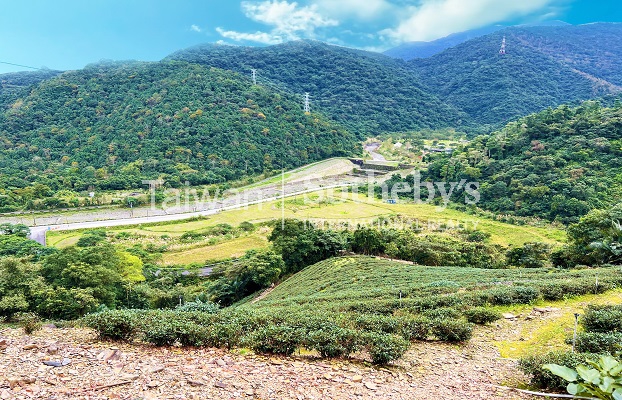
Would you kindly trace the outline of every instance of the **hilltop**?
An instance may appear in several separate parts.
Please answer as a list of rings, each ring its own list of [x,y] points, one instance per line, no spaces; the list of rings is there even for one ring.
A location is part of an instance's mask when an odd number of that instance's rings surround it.
[[[0,108],[0,167],[3,172],[1,186],[27,199],[48,197],[58,190],[86,190],[91,187],[101,190],[140,188],[144,179],[163,178],[169,185],[178,186],[187,180],[194,185],[222,182],[243,176],[283,168],[287,169],[334,156],[357,154],[359,146],[354,135],[317,113],[304,115],[301,104],[294,96],[273,88],[253,85],[250,79],[229,71],[178,62],[144,63],[135,62],[94,64],[82,70],[64,73],[58,77],[41,82]]]
[[[408,64],[430,91],[450,104],[466,112],[477,124],[494,126],[549,107],[598,97],[622,91],[622,82],[618,66],[622,60],[622,24],[593,24],[581,26],[536,27],[518,27],[510,28],[468,41],[429,58],[412,60]],[[499,50],[503,36],[507,38],[507,55],[500,55]]]
[[[526,117],[509,124],[500,131],[479,137],[449,157],[440,157],[432,161],[427,173],[427,179],[479,179],[482,197],[479,206],[497,213],[509,213],[521,216],[533,216],[567,223],[576,221],[590,210],[610,206],[620,201],[620,190],[619,169],[622,164],[622,105],[619,101],[611,108],[602,107],[597,102],[587,102],[578,108],[563,106]],[[444,174],[450,164],[450,177]]]
[[[412,74],[403,62],[379,54],[330,45],[321,42],[304,40],[266,47],[243,47],[220,45],[201,45],[174,53],[167,60],[180,60],[234,71],[250,76],[250,69],[258,69],[259,82],[274,84],[298,95],[301,103],[304,92],[310,92],[312,108],[324,113],[358,134],[362,138],[382,132],[395,132],[420,129],[462,126],[468,123],[466,115],[430,93]]]

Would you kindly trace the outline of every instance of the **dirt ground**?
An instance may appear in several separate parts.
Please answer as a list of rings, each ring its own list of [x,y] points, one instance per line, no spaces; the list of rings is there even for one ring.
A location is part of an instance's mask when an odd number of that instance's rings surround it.
[[[0,399],[306,399],[529,399],[522,394],[497,388],[492,385],[511,385],[524,379],[511,360],[502,360],[493,345],[475,338],[468,345],[460,346],[437,343],[416,343],[403,359],[388,368],[374,367],[360,360],[327,361],[305,356],[286,358],[274,358],[214,349],[157,348],[149,345],[101,342],[90,329],[60,329],[47,327],[31,335],[25,335],[20,329],[8,328],[0,330]],[[61,366],[49,366],[50,361]]]

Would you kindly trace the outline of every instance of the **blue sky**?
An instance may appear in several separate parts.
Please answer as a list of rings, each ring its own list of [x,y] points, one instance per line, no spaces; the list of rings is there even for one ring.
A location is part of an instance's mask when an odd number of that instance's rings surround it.
[[[3,3],[0,15],[0,61],[37,67],[44,66],[55,69],[75,69],[102,59],[116,59],[159,60],[175,50],[205,42],[218,42],[243,45],[264,45],[302,38],[312,38],[332,43],[371,50],[383,50],[407,41],[436,39],[452,33],[493,24],[531,23],[543,20],[558,19],[574,24],[579,24],[599,21],[622,22],[622,9],[617,0],[297,0],[54,0],[17,0]],[[0,73],[26,69],[0,63]]]

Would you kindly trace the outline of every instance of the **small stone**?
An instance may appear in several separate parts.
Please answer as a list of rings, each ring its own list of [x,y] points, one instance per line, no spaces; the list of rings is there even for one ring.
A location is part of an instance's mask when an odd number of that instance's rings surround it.
[[[372,390],[376,390],[377,388],[376,384],[375,384],[371,382],[367,382],[364,384],[367,389]]]
[[[502,314],[503,318],[508,319],[513,319],[517,318],[517,316],[511,313],[504,313]]]
[[[270,360],[271,364],[276,365],[283,365],[283,362],[281,360],[277,359],[272,359]]]
[[[72,361],[68,358],[63,358],[61,365],[61,366],[65,366],[70,364],[71,362]]]
[[[164,366],[160,365],[152,367],[149,371],[149,373],[157,373],[162,371],[166,368]]]
[[[152,381],[148,383],[147,382],[147,387],[151,388],[155,388],[161,385],[162,384],[158,381]]]
[[[49,346],[46,351],[48,354],[53,355],[57,354],[58,352],[58,347],[54,346]]]
[[[323,378],[327,380],[331,380],[332,379],[332,375],[328,373],[326,374],[325,375],[324,373]]]
[[[202,386],[206,385],[204,383],[199,381],[193,380],[188,379],[187,381],[190,385],[195,386]]]
[[[59,361],[45,360],[47,361],[43,361],[43,364],[48,366],[55,367],[61,367],[63,362]]]
[[[97,358],[100,360],[105,362],[111,360],[117,360],[120,358],[121,354],[116,348],[111,348],[110,350],[106,350],[100,353]]]
[[[37,345],[33,343],[34,344],[30,344],[23,346],[23,350],[28,350],[37,349],[38,347]]]
[[[223,389],[227,387],[227,385],[225,383],[218,381],[214,384],[215,387]]]
[[[221,359],[218,359],[216,362],[217,365],[222,368],[222,367],[226,367],[226,362]]]
[[[351,378],[352,382],[358,383],[362,382],[363,378],[361,375],[355,375],[352,379]]]
[[[251,389],[249,389],[245,391],[245,395],[250,396],[254,396],[254,391]]]

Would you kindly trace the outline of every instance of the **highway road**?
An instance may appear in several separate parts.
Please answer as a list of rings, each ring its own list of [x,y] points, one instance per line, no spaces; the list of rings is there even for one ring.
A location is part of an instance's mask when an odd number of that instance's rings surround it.
[[[285,186],[279,193],[274,188],[255,192],[257,199],[252,201],[241,201],[249,196],[245,193],[218,201],[203,204],[202,210],[190,212],[176,212],[160,215],[139,217],[89,221],[61,224],[38,225],[30,227],[31,233],[30,238],[45,245],[47,231],[62,231],[84,229],[106,228],[120,226],[125,226],[164,222],[176,221],[212,215],[225,211],[239,209],[257,204],[276,201],[284,198],[302,195],[323,190],[329,190],[355,186],[361,182],[354,179],[351,181],[328,185],[320,184],[301,190],[292,190],[300,187],[295,185]],[[180,209],[173,209],[174,212]]]

